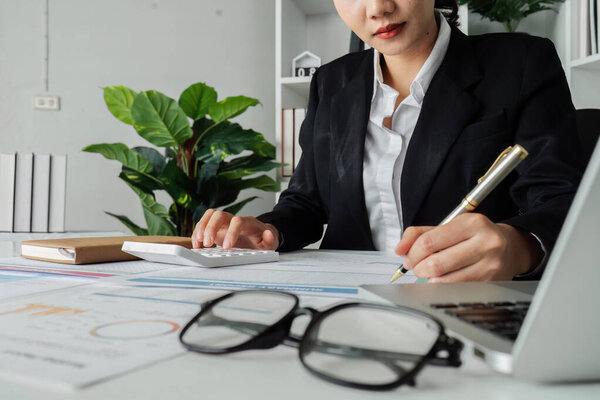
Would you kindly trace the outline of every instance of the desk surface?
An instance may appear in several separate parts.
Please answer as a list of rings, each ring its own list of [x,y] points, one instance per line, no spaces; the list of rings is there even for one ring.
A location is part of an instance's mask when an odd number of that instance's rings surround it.
[[[342,399],[346,400],[370,398],[433,399],[443,398],[451,400],[480,399],[526,399],[530,400],[577,399],[600,399],[600,383],[571,385],[538,385],[520,381],[493,372],[478,360],[469,357],[460,369],[429,367],[418,377],[416,388],[405,387],[386,392],[369,392],[346,388],[331,384],[313,376],[301,366],[295,349],[280,347],[266,351],[255,351],[225,356],[215,356],[187,354],[155,364],[82,390],[67,392],[59,392],[0,380],[0,398],[13,400],[64,399],[101,400],[126,398],[130,400],[141,399],[147,400],[171,398],[175,399],[196,398],[253,399]]]
[[[481,361],[471,356],[468,347],[463,352],[464,365],[459,368],[426,367],[418,377],[416,388],[404,387],[389,392],[369,392],[346,388],[329,383],[310,374],[299,361],[296,349],[280,346],[272,350],[252,351],[224,356],[213,356],[189,353],[153,364],[80,390],[67,391],[8,380],[0,378],[0,399],[14,400],[45,399],[51,400],[66,399],[102,400],[127,398],[148,400],[171,398],[179,399],[194,398],[284,399],[330,399],[397,398],[401,395],[403,399],[496,399],[500,400],[521,399],[547,400],[560,399],[600,399],[600,383],[556,385],[541,385],[520,381],[493,371]]]

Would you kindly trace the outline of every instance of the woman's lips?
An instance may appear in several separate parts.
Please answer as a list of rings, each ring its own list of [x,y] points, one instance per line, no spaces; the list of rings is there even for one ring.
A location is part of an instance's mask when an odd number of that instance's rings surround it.
[[[392,38],[398,35],[402,30],[405,24],[406,23],[402,23],[398,24],[390,24],[384,27],[378,28],[374,35],[375,37],[383,39],[387,39]]]

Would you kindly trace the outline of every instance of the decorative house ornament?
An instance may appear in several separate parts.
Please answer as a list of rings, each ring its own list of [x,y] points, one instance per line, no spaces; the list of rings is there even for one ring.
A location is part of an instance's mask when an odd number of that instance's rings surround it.
[[[294,76],[299,77],[306,77],[311,76],[315,73],[317,68],[321,65],[321,58],[315,55],[308,51],[305,51],[293,59],[293,70]]]

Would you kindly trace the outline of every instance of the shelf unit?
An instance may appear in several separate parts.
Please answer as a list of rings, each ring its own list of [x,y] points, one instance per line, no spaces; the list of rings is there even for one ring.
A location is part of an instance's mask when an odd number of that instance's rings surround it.
[[[282,120],[281,109],[286,108],[307,108],[311,77],[294,77],[292,70],[292,59],[307,50],[321,58],[322,65],[348,53],[351,32],[337,14],[332,1],[314,0],[276,0],[276,67],[276,93],[275,100],[276,136],[278,159],[281,160]],[[282,178],[280,169],[276,178],[282,183],[282,190],[287,184],[288,178]]]
[[[581,0],[567,0],[560,6],[557,22],[557,26],[552,37],[556,44],[561,56],[569,84],[575,108],[600,108],[600,54],[591,55],[581,58],[579,56],[579,27],[578,23],[579,9],[578,7]]]

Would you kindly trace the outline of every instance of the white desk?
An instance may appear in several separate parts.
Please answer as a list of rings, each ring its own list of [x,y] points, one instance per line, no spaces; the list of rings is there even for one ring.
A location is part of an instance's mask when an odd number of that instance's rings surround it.
[[[0,378],[0,400],[46,399],[51,400],[76,399],[99,400],[114,399],[143,400],[166,399],[208,399],[213,398],[236,399],[341,399],[346,400],[372,398],[433,399],[495,399],[499,400],[522,399],[532,400],[575,399],[600,399],[600,382],[590,384],[540,385],[519,381],[492,371],[481,361],[469,355],[468,348],[463,351],[463,366],[459,368],[426,367],[417,378],[417,388],[404,387],[386,392],[370,392],[347,388],[332,384],[310,374],[301,364],[296,349],[280,346],[274,349],[246,352],[224,356],[212,356],[189,353],[156,363],[81,390],[71,391],[53,391],[47,387],[37,387]]]
[[[600,399],[600,383],[573,385],[537,385],[515,380],[509,377],[494,373],[478,360],[471,358],[459,369],[436,367],[427,367],[417,379],[417,388],[405,387],[386,392],[371,392],[346,388],[329,383],[313,376],[302,367],[295,349],[281,347],[265,351],[255,351],[225,356],[215,356],[188,354],[164,361],[82,390],[70,392],[53,392],[38,388],[0,380],[0,399],[12,400],[67,399],[98,400],[115,399],[139,400],[168,399],[275,399],[279,400],[336,399],[350,400],[371,398],[418,399],[441,399],[455,400],[477,399],[518,400]]]

